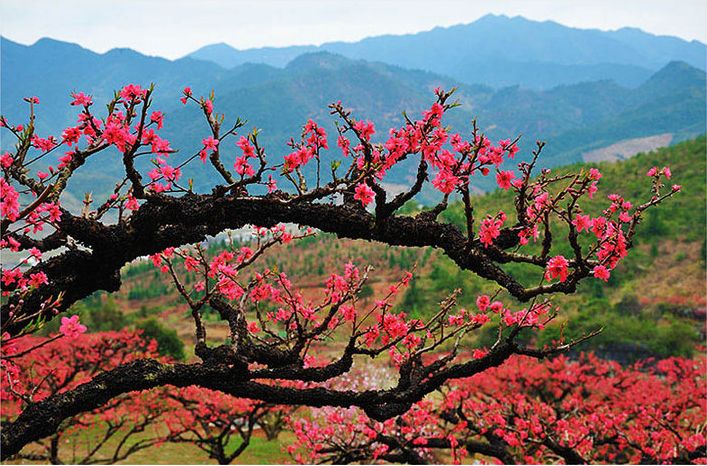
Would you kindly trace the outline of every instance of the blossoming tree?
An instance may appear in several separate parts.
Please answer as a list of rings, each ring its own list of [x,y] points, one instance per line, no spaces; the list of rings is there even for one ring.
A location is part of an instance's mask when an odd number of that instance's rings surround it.
[[[172,409],[164,419],[169,431],[166,440],[172,442],[193,444],[206,453],[220,464],[230,464],[249,447],[255,428],[274,427],[267,421],[286,415],[290,410],[286,407],[280,407],[265,403],[239,398],[197,387],[187,387],[167,396]]]
[[[584,355],[576,362],[561,356],[549,361],[539,361],[523,356],[515,356],[502,366],[479,373],[470,378],[451,381],[443,386],[434,401],[424,400],[417,403],[405,414],[382,422],[373,420],[356,408],[317,408],[311,415],[292,420],[296,440],[287,447],[289,452],[298,463],[406,462],[411,464],[442,463],[449,457],[455,464],[469,456],[510,464],[544,464],[562,462],[566,464],[629,464],[704,463],[707,459],[705,425],[707,402],[705,395],[705,360],[672,358],[660,361],[652,367],[622,368],[619,364],[600,360],[592,355]]]
[[[155,341],[147,342],[138,334],[129,331],[96,333],[76,338],[83,332],[75,320],[64,317],[61,333],[51,339],[29,336],[4,344],[0,372],[0,399],[3,405],[2,420],[7,423],[29,406],[60,394],[73,391],[99,373],[142,358],[161,360],[156,350]],[[142,392],[132,392],[107,400],[97,408],[65,420],[48,439],[39,440],[18,455],[20,459],[58,464],[112,464],[126,459],[133,454],[164,441],[164,437],[157,428],[164,414],[174,410],[166,401],[162,389]]]
[[[205,115],[203,148],[175,165],[171,144],[158,135],[166,115],[151,109],[153,89],[130,84],[115,94],[104,113],[95,112],[91,96],[76,92],[71,103],[78,111],[77,125],[65,129],[59,138],[36,135],[37,97],[26,98],[30,114],[25,122],[0,121],[16,142],[14,151],[0,155],[1,247],[14,252],[14,263],[3,263],[2,344],[32,332],[96,290],[119,290],[121,266],[147,254],[172,280],[191,310],[198,364],[167,364],[153,358],[142,358],[111,367],[70,390],[27,404],[16,418],[3,424],[2,459],[18,453],[25,444],[53,435],[65,419],[97,409],[128,392],[164,386],[199,387],[265,403],[360,408],[370,419],[383,421],[401,415],[449,381],[478,375],[518,354],[540,358],[565,351],[580,341],[562,341],[551,347],[533,348],[518,342],[519,332],[540,330],[558,311],[549,302],[554,293],[572,293],[583,279],[606,280],[619,261],[626,256],[644,212],[680,190],[663,186],[671,174],[666,167],[650,173],[650,193],[641,205],[611,194],[602,215],[591,219],[582,211],[583,198],[595,196],[601,175],[596,169],[556,176],[546,169],[534,174],[544,144],[523,156],[515,171],[506,169],[519,152],[518,140],[490,141],[475,125],[463,135],[442,125],[444,114],[453,109],[452,93],[437,89],[435,102],[416,121],[405,116],[405,124],[377,140],[375,124],[356,117],[339,102],[329,106],[336,123],[336,144],[342,155],[327,167],[322,164],[330,143],[324,126],[309,120],[285,158],[266,153],[255,131],[240,133],[245,123],[237,118],[231,125],[214,107],[214,96],[197,98],[187,87],[181,101],[198,106]],[[462,269],[469,270],[498,285],[499,294],[481,298],[478,310],[458,309],[454,290],[429,319],[413,319],[395,307],[395,298],[412,278],[407,273],[369,308],[357,297],[371,270],[348,263],[332,274],[318,300],[305,299],[282,270],[257,270],[257,259],[267,250],[316,230],[395,246],[428,247],[442,251]],[[80,213],[61,207],[61,195],[88,159],[117,155],[125,170],[109,197],[95,201],[89,194]],[[359,390],[332,387],[329,383],[347,373],[357,359],[387,357],[398,367],[394,386]],[[477,218],[472,191],[475,177],[495,176],[500,187],[515,192],[515,211]],[[249,225],[254,225],[257,238],[252,245],[230,248],[210,257],[200,243],[212,234]],[[182,175],[192,163],[210,164],[218,178],[210,193],[196,193]],[[431,181],[442,201],[414,216],[400,214],[399,210]],[[208,324],[202,317],[208,304],[230,326],[229,342],[219,345],[207,343]],[[413,164],[415,175],[407,188],[393,197],[383,187],[387,172],[401,164]],[[498,316],[498,340],[490,348],[469,348],[469,336]],[[461,229],[438,219],[452,198],[463,203],[465,226]],[[539,281],[523,284],[505,266],[515,262],[538,270]],[[556,251],[556,231],[562,231],[573,251],[567,258]],[[321,350],[332,337],[345,342],[337,356]],[[191,287],[180,278],[185,270],[202,277]],[[310,227],[292,233],[283,222]]]

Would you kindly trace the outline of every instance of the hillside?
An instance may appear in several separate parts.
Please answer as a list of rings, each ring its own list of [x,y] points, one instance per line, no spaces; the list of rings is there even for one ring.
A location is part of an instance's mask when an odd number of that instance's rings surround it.
[[[472,23],[434,29],[414,34],[376,36],[353,42],[331,42],[316,46],[271,47],[237,50],[223,43],[206,46],[190,54],[192,58],[208,60],[229,68],[248,62],[260,63],[282,67],[299,55],[319,51],[333,52],[350,58],[376,61],[443,74],[465,83],[477,83],[499,87],[518,85],[528,88],[545,89],[559,85],[598,80],[612,80],[619,84],[631,87],[639,85],[655,71],[674,60],[684,61],[705,71],[705,45],[696,41],[689,42],[673,37],[651,35],[635,28],[625,28],[615,31],[603,31],[567,27],[552,21],[532,21],[519,16],[487,15]]]
[[[244,64],[230,70],[193,59],[170,61],[123,49],[97,54],[73,44],[44,39],[29,47],[2,38],[1,73],[3,92],[0,98],[3,115],[13,123],[26,119],[26,107],[21,97],[36,95],[40,98],[38,129],[40,136],[57,135],[74,121],[76,110],[68,105],[70,91],[79,90],[92,93],[96,103],[107,100],[114,90],[127,82],[158,83],[154,106],[167,113],[163,135],[181,152],[174,157],[180,161],[198,150],[207,128],[195,107],[184,107],[177,100],[182,87],[189,84],[200,95],[215,89],[217,111],[249,120],[247,128],[261,128],[261,141],[271,157],[278,159],[288,152],[286,141],[300,133],[301,126],[309,117],[320,121],[332,135],[335,130],[326,105],[340,99],[360,117],[373,120],[379,130],[376,136],[381,140],[389,127],[403,124],[402,111],[414,116],[430,105],[434,87],[457,88],[461,106],[448,114],[446,122],[461,133],[469,130],[469,123],[474,117],[493,140],[522,134],[520,158],[528,157],[534,140],[546,139],[545,164],[552,167],[582,160],[585,153],[628,140],[663,135],[662,141],[676,142],[702,133],[705,125],[705,73],[683,62],[671,62],[634,90],[606,80],[559,86],[548,90],[534,90],[516,86],[496,90],[488,86],[464,84],[442,75],[362,60],[353,60],[326,52],[301,55],[281,69],[262,64]],[[70,181],[68,204],[77,204],[87,190],[99,195],[111,189],[121,170],[119,158],[108,156],[91,159]],[[210,189],[214,173],[206,166],[195,164],[188,171],[197,190]],[[393,170],[386,181],[394,185],[409,183],[415,172],[413,161]],[[493,188],[493,184],[483,180],[476,188],[481,191]],[[8,150],[12,141],[3,137],[2,148]],[[421,199],[430,202],[428,192]]]
[[[558,337],[565,323],[564,335],[574,337],[603,326],[606,331],[582,346],[622,360],[672,354],[689,355],[705,338],[704,312],[707,302],[704,294],[707,223],[705,208],[707,197],[705,183],[707,143],[703,136],[665,149],[639,154],[628,160],[612,163],[607,162],[582,166],[596,166],[603,174],[595,200],[581,204],[590,215],[597,216],[606,204],[606,194],[617,193],[634,202],[646,198],[650,190],[645,173],[654,165],[671,167],[674,182],[683,185],[682,193],[649,213],[639,228],[635,249],[629,257],[612,275],[607,287],[595,280],[585,280],[575,295],[556,297],[554,301],[562,309],[558,318],[540,337],[544,343]],[[440,257],[432,263],[429,274],[418,282],[403,302],[421,314],[453,287],[461,287],[463,292],[462,302],[471,307],[477,294],[495,290],[490,284],[470,273],[460,271],[446,258]],[[498,191],[476,198],[477,218],[503,210],[513,219],[512,195],[508,192]],[[526,283],[535,283],[540,277],[521,265],[515,264],[508,268]],[[447,221],[462,225],[461,206],[456,205],[444,214]],[[570,256],[569,245],[560,244],[556,252]],[[578,165],[556,169],[557,174],[578,170]]]
[[[244,271],[242,277],[270,268],[285,272],[294,284],[302,293],[305,299],[316,301],[323,296],[324,284],[330,273],[341,273],[345,264],[350,261],[361,267],[370,266],[374,268],[367,283],[363,288],[360,296],[366,305],[388,292],[389,286],[395,284],[405,272],[415,267],[424,268],[432,255],[433,251],[411,248],[385,248],[376,243],[343,239],[339,240],[332,235],[321,233],[317,236],[274,247],[256,263],[255,268]],[[193,345],[193,325],[189,317],[190,310],[171,282],[169,276],[156,269],[149,260],[144,259],[125,266],[121,272],[123,283],[120,291],[109,295],[101,291],[73,306],[72,312],[81,314],[81,318],[92,331],[108,330],[128,325],[142,326],[147,323],[161,329],[162,334],[174,334],[185,346]],[[205,318],[209,323],[209,338],[217,343],[228,336],[228,326],[214,313],[206,312]],[[213,239],[209,245],[210,253],[215,254],[223,250],[225,238]],[[59,322],[55,320],[46,325],[45,333],[57,331]],[[186,286],[195,281],[195,275],[191,273],[186,275],[184,282]],[[186,355],[192,355],[193,351],[186,351]]]
[[[651,356],[689,355],[704,338],[705,282],[706,193],[704,180],[707,143],[704,136],[660,151],[640,154],[624,162],[592,164],[604,173],[596,199],[583,207],[592,214],[598,214],[606,195],[615,191],[635,201],[645,195],[648,184],[644,173],[653,165],[670,165],[676,181],[684,186],[681,194],[651,213],[640,227],[636,248],[612,275],[608,285],[588,278],[575,295],[555,297],[555,302],[561,309],[558,319],[539,335],[542,343],[558,338],[565,323],[564,334],[570,338],[604,326],[603,334],[582,345],[581,350],[591,350],[622,361]],[[370,265],[375,268],[368,286],[364,288],[364,299],[374,300],[401,276],[402,272],[418,266],[410,288],[399,300],[400,310],[427,316],[452,289],[461,288],[460,306],[473,307],[477,294],[496,291],[492,285],[469,272],[462,272],[438,251],[409,248],[392,248],[364,241],[338,240],[326,233],[278,248],[264,257],[261,267],[274,267],[288,274],[309,300],[318,296],[329,274],[350,260],[360,266]],[[123,271],[123,285],[120,291],[110,296],[98,294],[76,305],[74,309],[93,330],[106,329],[115,324],[140,323],[156,317],[165,327],[174,329],[186,345],[192,345],[193,331],[186,316],[188,309],[164,275],[146,260],[127,265]],[[479,215],[504,210],[512,213],[512,199],[508,192],[497,191],[474,199]],[[226,326],[213,317],[209,325],[215,327],[209,334],[216,339],[226,336]],[[459,205],[452,205],[444,218],[454,224],[462,221]],[[512,273],[528,281],[539,279],[516,264]],[[215,253],[224,246],[214,241],[210,246]],[[480,336],[482,343],[496,337],[487,333]],[[557,173],[578,169],[574,166],[558,168]],[[559,245],[559,252],[568,253],[566,245]]]

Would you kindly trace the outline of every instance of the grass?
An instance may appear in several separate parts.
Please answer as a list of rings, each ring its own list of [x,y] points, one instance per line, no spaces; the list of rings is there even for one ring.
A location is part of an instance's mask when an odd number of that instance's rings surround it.
[[[192,444],[186,443],[168,443],[148,448],[137,452],[118,464],[216,464],[215,460],[208,457],[208,454]],[[294,440],[294,433],[283,431],[277,439],[269,441],[265,438],[261,431],[256,430],[251,440],[250,444],[242,454],[234,460],[232,464],[261,464],[286,463],[292,460],[282,447],[287,445]],[[82,457],[78,454],[85,447],[87,441],[92,441],[102,435],[102,429],[97,426],[93,429],[66,436],[62,440],[60,448],[60,459],[68,464],[74,461],[72,453],[76,447],[78,460]],[[95,457],[109,456],[113,451],[118,440],[114,437],[98,453]],[[3,464],[43,464],[38,462],[22,460],[21,461],[3,462]],[[126,445],[131,445],[147,434],[132,436]],[[26,452],[37,452],[37,446],[33,444],[26,448]],[[229,447],[235,447],[241,439],[234,439]]]

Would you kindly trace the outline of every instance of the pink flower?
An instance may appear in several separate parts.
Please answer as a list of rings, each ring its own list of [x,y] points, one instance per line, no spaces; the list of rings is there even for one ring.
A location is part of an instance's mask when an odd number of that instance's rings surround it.
[[[211,115],[213,112],[213,104],[212,100],[208,99],[204,101],[203,106],[203,107],[208,115]]]
[[[71,96],[74,99],[71,103],[72,106],[88,106],[92,105],[92,96],[84,94],[82,91],[77,93],[72,93]]]
[[[342,135],[339,135],[337,139],[337,144],[341,149],[344,156],[347,157],[350,153],[350,141]]]
[[[598,266],[594,267],[593,272],[593,276],[602,280],[606,282],[607,282],[610,277],[610,273],[608,269],[604,266],[599,265],[601,266]]]
[[[244,157],[248,158],[249,157],[254,157],[255,155],[254,148],[246,137],[242,136],[236,144],[243,151]]]
[[[305,132],[307,136],[306,140],[307,144],[311,146],[316,149],[323,148],[328,150],[328,143],[325,129],[317,125],[314,121],[310,119],[306,124],[304,128]]]
[[[60,157],[58,159],[60,163],[58,166],[59,170],[67,166],[72,162],[73,158],[73,153],[71,152],[66,152],[64,156]]]
[[[658,172],[658,168],[654,166],[646,173],[646,176],[651,177],[652,177],[656,176]]]
[[[125,205],[126,209],[134,211],[139,209],[140,207],[138,202],[136,198],[132,196],[129,196]]]
[[[589,172],[589,178],[595,181],[598,181],[600,178],[601,180],[602,175],[599,170],[595,168],[591,168]]]
[[[585,230],[589,231],[590,227],[591,227],[592,223],[588,215],[577,215],[575,219],[571,222],[577,229],[577,231],[581,233],[584,229]]]
[[[356,314],[356,310],[354,306],[348,305],[343,305],[340,309],[343,316],[343,319],[350,322],[355,320]]]
[[[464,320],[464,316],[462,315],[453,315],[449,316],[448,321],[450,326],[458,326],[463,324]]]
[[[430,122],[432,126],[438,126],[439,122],[442,117],[444,110],[443,106],[436,101],[429,110],[423,112],[423,122]]]
[[[57,203],[43,203],[37,208],[36,212],[38,213],[47,212],[49,215],[49,220],[53,222],[58,222],[61,218],[62,213],[61,209]]]
[[[488,315],[484,314],[478,314],[473,316],[472,316],[470,320],[475,324],[481,326],[490,321],[490,317]]]
[[[0,165],[4,168],[8,168],[14,163],[14,159],[12,157],[9,152],[6,152],[0,156]]]
[[[249,322],[247,326],[249,332],[252,333],[259,333],[260,331],[260,329],[257,323],[258,322]]]
[[[110,144],[115,144],[118,149],[123,152],[126,150],[126,144],[130,144],[135,141],[135,136],[130,133],[127,126],[117,121],[114,120],[107,123],[103,135],[106,141]]]
[[[477,297],[476,304],[479,310],[482,312],[486,311],[490,304],[490,300],[489,296],[485,295],[481,295]]]
[[[178,181],[181,176],[181,169],[172,167],[172,166],[165,164],[159,168],[159,171],[166,180],[170,182],[174,181]]]
[[[361,138],[367,141],[371,139],[370,138],[375,132],[375,128],[373,123],[369,121],[365,121],[360,120],[355,123],[353,129],[359,134]]]
[[[355,192],[354,199],[359,200],[364,207],[371,203],[374,199],[374,192],[367,184],[363,183],[359,183],[355,188]]]
[[[234,168],[237,173],[242,176],[254,176],[255,172],[251,165],[248,162],[246,156],[241,157],[237,157],[234,163]]]
[[[503,303],[499,301],[494,301],[494,302],[490,304],[489,308],[492,312],[496,314],[500,313],[503,309]]]
[[[151,121],[156,123],[158,129],[162,129],[163,125],[164,118],[164,114],[160,111],[155,111],[151,113],[150,119]]]
[[[592,230],[598,239],[603,236],[607,226],[607,219],[604,217],[599,217],[592,219]]]
[[[79,315],[75,315],[70,317],[62,317],[61,321],[60,332],[65,336],[73,339],[77,338],[87,330],[87,327],[79,323]]]
[[[47,275],[43,272],[37,272],[39,273],[34,273],[30,274],[29,283],[35,288],[48,283]]]
[[[33,146],[45,152],[49,151],[55,147],[56,143],[53,136],[51,136],[45,139],[41,138],[36,135],[32,135],[31,142]],[[74,143],[76,142],[80,136],[80,130],[76,135]],[[78,132],[78,128],[73,128],[76,129]]]
[[[70,146],[74,143],[78,142],[81,135],[81,130],[77,127],[69,127],[64,130],[62,135],[62,139]]]
[[[0,216],[8,219],[11,221],[15,221],[19,214],[19,193],[8,183],[4,177],[0,179]]]
[[[674,184],[676,185],[672,185],[672,191],[676,191],[674,192],[680,191],[682,187],[680,186],[682,185],[680,185]]]
[[[459,178],[447,171],[445,169],[444,171],[440,171],[432,182],[433,186],[443,193],[447,194],[451,193],[459,182]]]
[[[142,89],[140,85],[133,84],[129,84],[123,88],[120,92],[120,96],[127,101],[136,100],[134,101],[138,102],[145,97],[147,93],[147,89]]]
[[[269,175],[268,181],[267,183],[268,193],[272,193],[276,191],[277,189],[277,185],[276,180],[271,176],[273,175]]]
[[[220,141],[212,136],[209,136],[209,137],[202,140],[202,144],[204,145],[204,149],[211,150],[216,150],[217,147]]]
[[[497,174],[496,179],[499,187],[507,191],[511,186],[511,181],[515,178],[515,174],[510,170],[508,171],[499,171]]]
[[[663,168],[663,173],[666,178],[666,179],[670,179],[672,175],[670,168],[666,166],[666,167]]]
[[[561,282],[566,281],[568,274],[568,263],[567,259],[560,255],[559,255],[549,259],[546,270],[545,277],[548,281],[552,279],[559,278]]]
[[[313,158],[315,154],[314,149],[304,146],[306,147],[302,147],[296,151],[284,156],[285,165],[284,167],[287,172],[290,172],[295,169],[309,162]]]
[[[494,240],[500,235],[500,228],[502,227],[506,217],[504,212],[500,212],[499,215],[500,218],[488,217],[486,219],[482,220],[479,232],[479,240],[487,247],[492,245]]]

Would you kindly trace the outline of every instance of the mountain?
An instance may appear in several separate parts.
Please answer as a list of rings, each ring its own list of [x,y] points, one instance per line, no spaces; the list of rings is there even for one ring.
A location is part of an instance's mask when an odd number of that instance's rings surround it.
[[[624,95],[622,101],[624,106],[594,124],[571,130],[552,139],[555,148],[569,160],[578,158],[579,154],[590,150],[609,145],[611,141],[644,137],[653,134],[670,134],[674,143],[705,132],[705,88],[706,84],[705,73],[682,62],[671,62],[636,89]]]
[[[225,43],[219,43],[205,46],[189,54],[188,57],[196,59],[210,61],[218,64],[226,68],[232,68],[245,63],[260,63],[282,68],[288,63],[300,55],[318,51],[317,46],[267,47],[242,50],[238,50]]]
[[[614,31],[570,28],[552,21],[532,21],[519,16],[514,17],[487,15],[472,23],[434,29],[414,34],[376,36],[353,42],[331,42],[316,46],[269,47],[239,50],[222,43],[201,48],[188,56],[195,58],[209,60],[228,68],[247,62],[263,63],[280,68],[299,55],[316,51],[327,51],[351,58],[382,62],[446,75],[464,83],[477,83],[500,87],[512,85],[540,89],[585,81],[612,80],[622,85],[630,87],[640,84],[654,72],[674,60],[683,61],[705,71],[707,50],[704,44],[697,41],[688,42],[675,37],[653,35],[634,28],[625,28]]]
[[[520,160],[529,155],[536,139],[549,141],[542,159],[546,167],[581,161],[586,153],[618,144],[635,145],[635,139],[655,145],[676,142],[705,132],[705,72],[683,62],[671,62],[637,87],[627,88],[609,80],[578,83],[542,90],[513,86],[498,89],[482,85],[470,85],[435,73],[345,57],[322,51],[298,56],[282,69],[264,64],[243,64],[228,70],[217,65],[189,58],[170,61],[123,49],[98,54],[72,44],[45,39],[27,47],[3,38],[1,60],[2,114],[15,124],[27,118],[23,96],[37,95],[42,103],[37,109],[39,135],[59,135],[64,127],[74,124],[78,109],[68,106],[71,90],[93,93],[98,112],[114,90],[131,81],[142,85],[157,82],[154,107],[167,113],[163,135],[181,152],[173,157],[179,162],[197,151],[208,129],[197,108],[179,104],[180,89],[189,84],[197,95],[207,95],[213,87],[216,92],[216,109],[234,120],[238,116],[249,120],[246,129],[261,128],[261,140],[269,156],[277,160],[289,152],[286,142],[300,133],[302,124],[309,118],[317,119],[332,136],[336,131],[326,105],[339,100],[352,109],[355,117],[370,119],[376,124],[378,142],[385,138],[387,129],[404,124],[403,111],[414,117],[432,103],[434,87],[456,88],[461,106],[447,113],[446,122],[459,132],[468,135],[472,118],[478,118],[479,125],[493,140],[522,135]],[[86,190],[98,195],[111,187],[121,170],[120,159],[108,154],[93,158],[72,179],[68,191],[79,199]],[[214,171],[198,162],[187,170],[197,190],[207,190],[214,182]],[[387,180],[392,188],[410,181],[415,173],[414,160],[391,171]],[[492,178],[478,180],[479,191],[495,187]],[[234,145],[225,148],[226,164],[235,153]],[[338,156],[338,148],[325,155],[325,167],[330,157]],[[2,149],[10,149],[11,140],[2,138]]]
[[[2,113],[7,116],[21,115],[26,107],[21,97],[32,95],[41,96],[42,123],[52,132],[59,124],[68,124],[67,119],[75,119],[75,108],[69,107],[70,93],[75,90],[92,94],[96,102],[105,102],[112,97],[114,90],[130,82],[148,84],[152,81],[159,83],[161,96],[177,96],[185,85],[206,87],[232,73],[215,64],[188,58],[172,61],[163,58],[146,56],[130,49],[113,49],[101,55],[75,44],[44,38],[29,46],[22,45],[0,37],[2,97]]]

